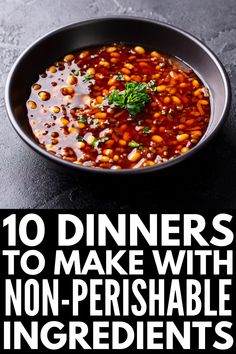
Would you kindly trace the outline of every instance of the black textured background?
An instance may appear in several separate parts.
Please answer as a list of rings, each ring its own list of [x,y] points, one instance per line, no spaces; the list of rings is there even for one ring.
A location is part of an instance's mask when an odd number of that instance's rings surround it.
[[[143,208],[147,206],[155,208],[164,207],[203,207],[236,208],[236,127],[235,118],[236,108],[235,103],[236,81],[235,69],[236,65],[236,0],[230,0],[76,0],[46,0],[42,2],[37,0],[0,0],[0,108],[1,129],[0,140],[0,208],[117,208],[125,210],[129,207]],[[91,178],[72,175],[64,170],[57,170],[29,149],[14,132],[7,118],[4,105],[4,87],[7,75],[15,59],[31,42],[47,32],[69,23],[100,16],[119,15],[136,15],[159,20],[176,25],[190,32],[205,42],[219,57],[225,66],[231,80],[233,97],[231,112],[225,125],[215,139],[193,160],[184,164],[177,170],[171,170],[164,176],[147,176],[141,179],[137,177],[131,180],[122,179],[108,180],[98,179],[95,175]]]

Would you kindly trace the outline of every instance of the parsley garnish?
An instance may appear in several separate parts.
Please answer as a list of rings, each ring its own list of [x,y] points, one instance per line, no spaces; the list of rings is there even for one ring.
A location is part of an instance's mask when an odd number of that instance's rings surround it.
[[[94,139],[94,140],[92,144],[93,147],[96,148],[98,147],[100,141],[98,140],[100,139]]]
[[[108,102],[119,106],[128,110],[129,113],[134,116],[138,113],[145,108],[146,103],[151,101],[150,97],[147,93],[147,86],[145,83],[131,82],[125,84],[125,89],[124,91],[114,90],[110,95],[108,99]]]
[[[161,113],[162,115],[166,115],[167,114],[165,110],[162,110]]]
[[[99,104],[97,107],[101,110],[105,109],[104,108],[104,105],[103,104]]]
[[[119,72],[118,73],[116,79],[119,81],[124,81],[124,78],[123,73]]]
[[[140,144],[133,140],[131,140],[128,144],[129,147],[135,148],[139,148],[142,144]]]
[[[87,122],[88,124],[92,124],[96,125],[98,123],[98,119],[96,118],[92,119],[94,118],[89,117],[87,118]]]
[[[89,74],[82,76],[82,80],[85,82],[89,82],[93,79],[93,75]]]
[[[147,135],[148,134],[150,134],[151,129],[148,127],[144,127],[142,131],[143,133]]]
[[[83,141],[84,137],[79,135],[75,138],[80,142]]]
[[[101,137],[103,138],[94,139],[93,143],[92,144],[93,147],[96,148],[98,147],[99,143],[107,141],[109,138],[107,137]]]
[[[72,70],[72,72],[75,76],[79,76],[80,74],[80,70]]]
[[[77,121],[79,122],[86,123],[87,120],[86,117],[85,117],[82,115],[81,115],[77,117]]]

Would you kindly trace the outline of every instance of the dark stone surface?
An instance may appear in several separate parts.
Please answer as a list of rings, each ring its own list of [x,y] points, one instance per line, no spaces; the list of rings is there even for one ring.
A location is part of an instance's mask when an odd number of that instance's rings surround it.
[[[236,83],[235,69],[236,65],[236,5],[235,0],[174,0],[66,0],[46,0],[42,2],[34,0],[0,0],[0,87],[1,91],[0,102],[1,131],[0,138],[0,207],[7,208],[117,208],[124,210],[129,207],[144,208],[148,205],[156,209],[166,207],[170,208],[191,207],[213,207],[236,208],[236,123],[235,119],[236,107],[235,103]],[[7,75],[13,63],[19,54],[33,41],[43,34],[60,26],[93,17],[115,15],[120,14],[142,16],[159,20],[173,24],[183,28],[200,38],[219,56],[229,74],[232,83],[233,101],[230,115],[225,125],[216,138],[192,161],[186,163],[177,170],[170,170],[166,176],[146,176],[145,178],[105,180],[99,179],[94,175],[90,178],[72,175],[63,170],[57,170],[29,149],[14,132],[7,118],[4,106],[4,86]]]

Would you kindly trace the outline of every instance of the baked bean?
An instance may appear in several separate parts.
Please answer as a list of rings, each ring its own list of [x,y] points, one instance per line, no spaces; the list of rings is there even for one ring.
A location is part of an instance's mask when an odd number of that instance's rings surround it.
[[[40,91],[42,92],[38,92],[40,93],[38,94],[40,98],[42,101],[46,101],[50,99],[50,93],[45,91]]]
[[[82,51],[79,56],[81,58],[79,59],[84,59],[89,55],[89,51]]]
[[[130,76],[129,76],[125,74],[124,76],[124,80],[127,81],[131,81],[131,80]]]
[[[140,159],[141,155],[140,151],[136,148],[134,148],[129,154],[127,158],[128,158],[129,161],[134,162],[135,162]]]
[[[118,143],[119,143],[120,146],[126,146],[127,144],[127,142],[125,140],[121,139],[120,139]]]
[[[124,67],[130,70],[132,70],[134,67],[135,66],[129,63],[125,63],[127,64],[124,64]]]
[[[56,66],[50,66],[48,69],[49,72],[52,73],[56,73],[57,71],[57,70]]]
[[[63,86],[61,89],[61,93],[65,96],[70,95],[74,93],[74,91],[73,87],[69,86]]]
[[[192,84],[194,88],[198,88],[200,85],[198,81],[199,80],[194,79],[192,82]]]
[[[106,68],[109,68],[110,66],[109,62],[105,61],[101,61],[100,60],[99,65]]]
[[[121,69],[121,73],[122,71],[123,73],[128,75],[132,72],[130,70],[124,67],[124,68]]]
[[[165,86],[167,85],[161,85],[157,86],[157,92],[161,92],[165,91],[167,87]]]
[[[31,109],[36,109],[37,108],[37,104],[33,101],[28,101],[28,107]]]
[[[34,84],[33,87],[33,89],[37,91],[38,90],[41,88],[41,85],[38,84]]]
[[[144,54],[145,53],[145,49],[144,48],[140,46],[136,46],[134,49],[137,54]]]
[[[60,119],[60,123],[63,127],[64,126],[68,124],[69,124],[69,120],[63,117]]]
[[[176,96],[172,96],[172,100],[175,105],[180,105],[181,104],[181,100]]]
[[[137,82],[141,82],[141,77],[138,75],[131,75],[130,79]]]
[[[109,47],[105,50],[109,53],[112,53],[116,51],[117,49],[117,48],[113,46],[114,47]]]
[[[163,138],[161,136],[157,135],[153,135],[152,138],[153,141],[159,143],[163,141]]]
[[[69,54],[65,56],[64,59],[65,62],[70,62],[74,59],[74,55],[73,54]]]
[[[75,85],[77,82],[78,81],[76,77],[72,75],[69,75],[67,79],[67,83],[70,85]]]
[[[107,86],[113,86],[116,82],[116,77],[112,77],[114,78],[109,79],[107,84],[109,85]]]
[[[96,79],[103,79],[104,77],[105,76],[101,73],[96,73],[95,76]]]
[[[96,98],[96,100],[98,104],[102,104],[104,99],[103,96],[98,95]]]
[[[114,52],[110,53],[111,58],[112,57],[117,57],[115,58],[120,57],[120,54],[118,52]]]
[[[85,126],[85,123],[81,122],[78,122],[78,128],[81,129],[85,128],[86,124]]]
[[[60,112],[60,108],[57,106],[53,106],[53,108],[52,109],[54,113],[59,113]]]
[[[160,54],[156,51],[152,51],[150,55],[152,56],[150,57],[159,58],[157,59],[161,58]]]
[[[184,147],[181,149],[181,153],[185,153],[189,151],[189,148],[188,147]]]
[[[54,139],[55,138],[59,136],[59,133],[57,132],[52,132],[51,135]]]
[[[189,138],[189,134],[185,134],[187,133],[178,135],[177,136],[176,138],[178,142],[180,142],[184,141]]]
[[[99,118],[104,119],[108,116],[107,115],[105,112],[99,112],[95,113],[95,118]]]
[[[113,154],[113,150],[111,149],[104,149],[103,152],[104,155],[108,156],[112,156]]]

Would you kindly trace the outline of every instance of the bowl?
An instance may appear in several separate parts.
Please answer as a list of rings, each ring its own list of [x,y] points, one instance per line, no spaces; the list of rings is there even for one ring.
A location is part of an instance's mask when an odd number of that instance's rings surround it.
[[[118,17],[98,18],[65,26],[47,34],[36,41],[24,51],[14,64],[9,74],[6,85],[5,94],[6,109],[11,122],[16,131],[25,142],[38,153],[62,166],[79,171],[99,174],[120,175],[150,173],[168,169],[191,157],[208,143],[220,128],[228,113],[230,107],[231,95],[229,80],[225,70],[218,58],[200,41],[190,34],[171,25],[151,20],[133,17]],[[30,95],[31,85],[38,80],[38,74],[53,62],[67,53],[79,50],[83,48],[107,44],[114,42],[122,42],[133,45],[141,45],[152,48],[180,59],[193,69],[201,79],[210,92],[211,108],[211,116],[207,130],[199,143],[188,152],[180,156],[161,164],[143,168],[115,170],[92,168],[74,164],[51,154],[39,146],[34,138],[28,121],[25,103]]]

